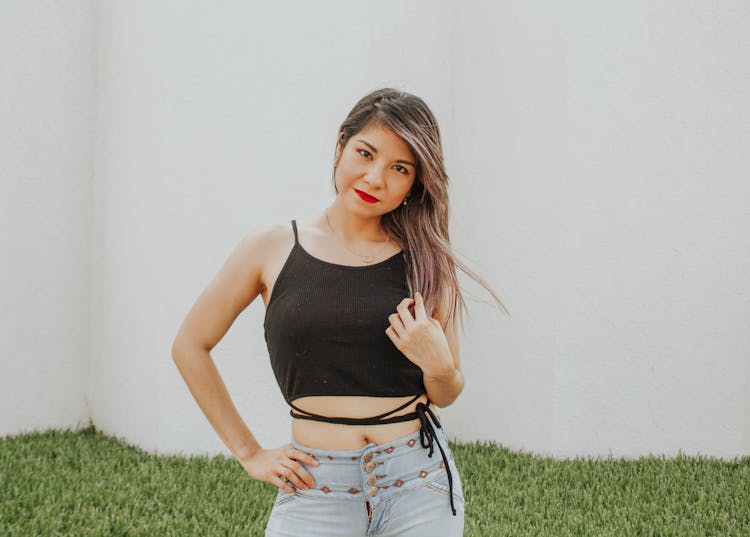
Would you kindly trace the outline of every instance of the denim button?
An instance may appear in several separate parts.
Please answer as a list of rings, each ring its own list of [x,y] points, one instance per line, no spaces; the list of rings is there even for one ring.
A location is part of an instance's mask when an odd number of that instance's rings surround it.
[[[375,485],[376,483],[377,477],[374,475],[370,475],[367,480],[367,484],[370,485]]]
[[[374,486],[371,486],[368,492],[370,496],[374,496],[376,495],[378,491],[378,487]]]
[[[376,465],[375,462],[371,461],[365,465],[365,468],[367,472],[371,472],[375,469]]]
[[[372,460],[373,456],[373,454],[371,453],[366,453],[364,456],[364,460],[365,462],[369,462]]]

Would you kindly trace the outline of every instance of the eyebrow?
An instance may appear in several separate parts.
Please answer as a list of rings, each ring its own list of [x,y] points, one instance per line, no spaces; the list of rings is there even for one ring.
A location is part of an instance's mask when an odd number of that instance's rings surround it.
[[[355,140],[363,143],[369,147],[374,153],[377,153],[377,149],[369,143],[366,141],[362,139]],[[406,160],[400,159],[401,160],[397,160],[394,162],[401,163],[411,165],[411,166],[416,168],[415,164],[411,162]]]

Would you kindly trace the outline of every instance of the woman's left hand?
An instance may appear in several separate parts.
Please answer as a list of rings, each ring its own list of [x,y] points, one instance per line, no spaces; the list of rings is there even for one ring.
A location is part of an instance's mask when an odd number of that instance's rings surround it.
[[[411,361],[421,368],[424,374],[429,376],[453,367],[453,357],[447,339],[439,321],[429,316],[425,310],[423,298],[418,291],[414,299],[410,298],[403,299],[396,308],[398,313],[391,314],[388,318],[390,325],[385,332],[397,348]],[[409,306],[414,302],[414,316],[410,313]]]

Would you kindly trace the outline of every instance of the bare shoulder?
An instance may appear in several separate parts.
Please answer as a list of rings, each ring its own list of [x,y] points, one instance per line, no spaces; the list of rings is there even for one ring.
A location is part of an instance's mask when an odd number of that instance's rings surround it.
[[[265,288],[266,276],[278,262],[281,250],[286,242],[294,243],[291,228],[280,223],[260,225],[246,232],[235,246],[218,271],[194,303],[182,325],[175,340],[175,346],[180,347],[186,344],[203,347],[210,350],[223,336],[237,317]]]
[[[238,246],[243,253],[257,257],[259,254],[262,256],[267,253],[272,255],[275,249],[282,248],[290,239],[293,241],[292,227],[290,223],[277,222],[261,224],[247,231]]]
[[[265,269],[268,264],[273,264],[274,260],[282,250],[293,244],[294,240],[291,222],[273,222],[260,224],[248,230],[238,245],[238,249],[245,255],[256,260],[256,264],[260,263]]]
[[[248,231],[242,242],[242,248],[248,259],[254,259],[258,269],[258,292],[263,295],[264,302],[268,302],[267,290],[273,287],[274,283],[294,243],[294,236],[291,221],[262,224]]]

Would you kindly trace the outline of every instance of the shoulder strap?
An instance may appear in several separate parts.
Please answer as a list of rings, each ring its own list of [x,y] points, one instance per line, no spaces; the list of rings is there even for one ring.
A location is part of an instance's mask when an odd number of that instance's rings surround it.
[[[298,243],[298,234],[297,230],[296,223],[295,219],[292,219],[291,221],[294,233],[295,243]]]

